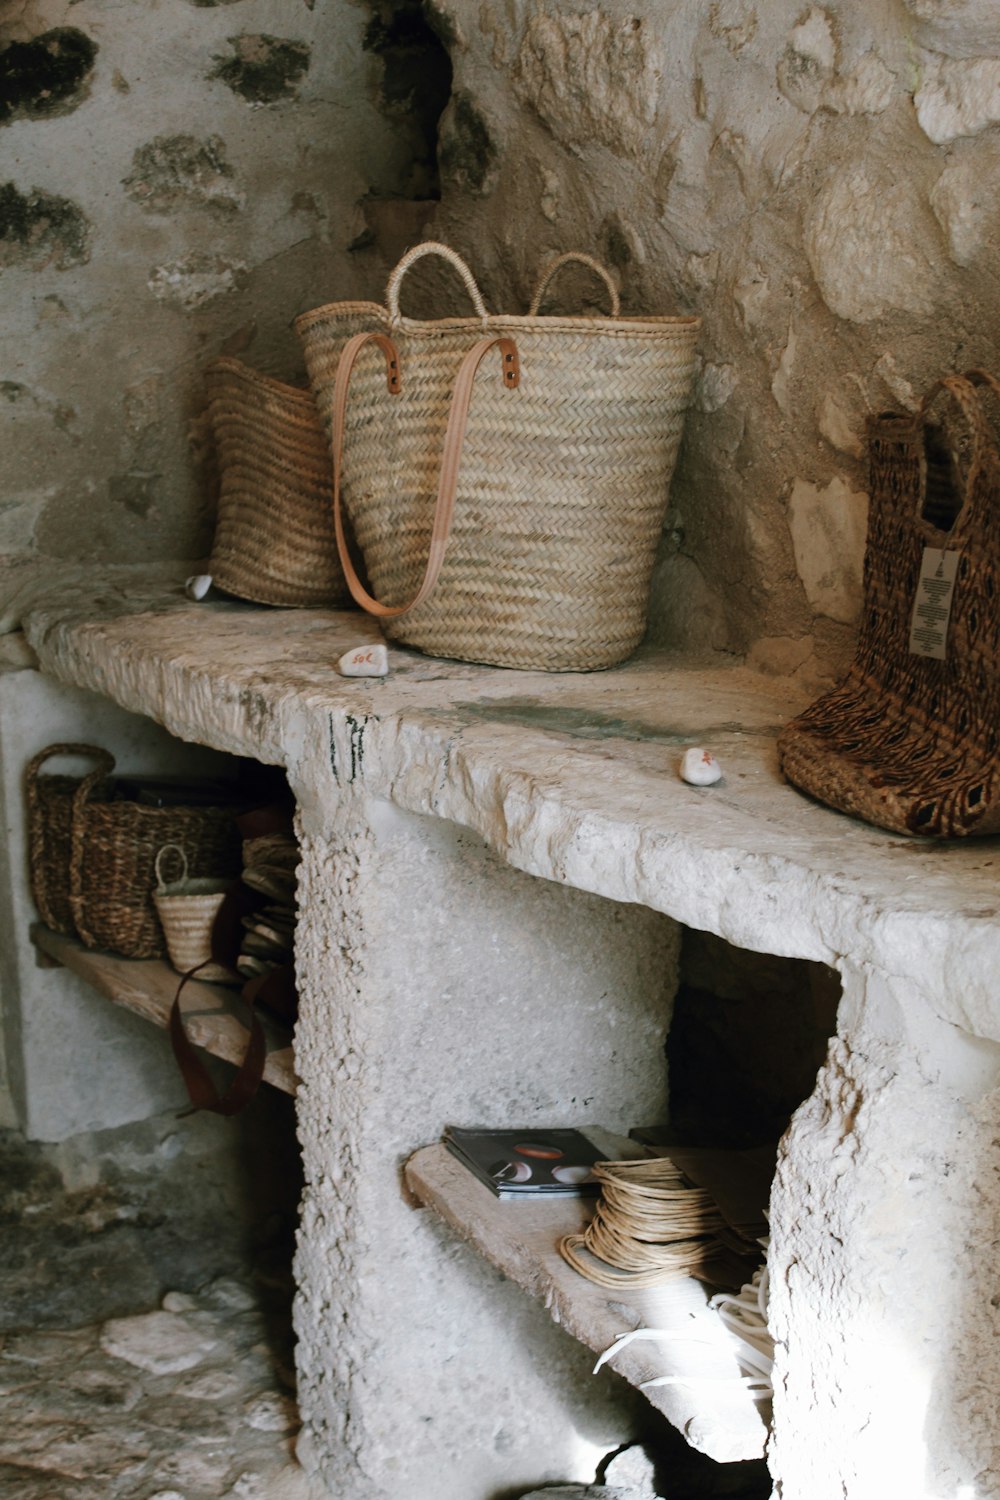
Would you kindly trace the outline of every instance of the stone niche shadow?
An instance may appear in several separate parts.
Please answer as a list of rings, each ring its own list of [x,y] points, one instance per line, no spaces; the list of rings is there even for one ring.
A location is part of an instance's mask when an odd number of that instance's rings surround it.
[[[838,974],[825,965],[805,960],[779,958],[739,949],[710,934],[685,928],[681,949],[678,991],[666,1046],[669,1076],[670,1117],[669,1138],[676,1144],[744,1150],[778,1143],[795,1110],[812,1092],[836,1025],[841,986]]]

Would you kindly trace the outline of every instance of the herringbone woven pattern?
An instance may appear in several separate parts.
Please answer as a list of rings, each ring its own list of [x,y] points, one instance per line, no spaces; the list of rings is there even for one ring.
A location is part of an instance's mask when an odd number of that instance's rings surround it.
[[[460,472],[454,520],[440,577],[430,598],[384,626],[387,635],[433,654],[520,668],[587,670],[611,666],[631,653],[644,633],[650,579],[689,393],[699,322],[694,318],[479,316],[422,322],[395,315],[391,307],[367,303],[330,304],[298,319],[311,383],[328,435],[337,359],[348,337],[362,330],[387,333],[400,351],[401,395],[387,394],[384,356],[375,345],[362,350],[352,378],[346,425],[343,495],[375,594],[385,604],[400,604],[416,594],[429,550],[436,488],[453,389],[462,359],[483,335],[512,337],[520,352],[520,388],[505,390],[495,364],[487,360],[476,377]]]
[[[310,392],[287,385],[230,358],[220,358],[206,372],[209,417],[216,445],[220,475],[218,511],[209,570],[217,586],[239,598],[278,606],[341,606],[351,603],[338,559],[329,514],[331,475],[327,445]]]

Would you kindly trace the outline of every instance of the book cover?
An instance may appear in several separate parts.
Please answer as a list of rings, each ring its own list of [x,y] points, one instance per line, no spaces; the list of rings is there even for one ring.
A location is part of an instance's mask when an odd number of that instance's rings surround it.
[[[597,1193],[599,1187],[592,1175],[593,1164],[604,1156],[582,1132],[572,1128],[508,1130],[470,1129],[447,1127],[443,1140],[451,1153],[499,1197],[578,1196]]]

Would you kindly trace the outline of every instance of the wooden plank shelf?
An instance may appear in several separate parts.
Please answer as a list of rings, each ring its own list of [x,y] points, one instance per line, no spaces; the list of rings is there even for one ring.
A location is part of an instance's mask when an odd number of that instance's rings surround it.
[[[711,1292],[695,1278],[681,1277],[664,1287],[643,1291],[608,1292],[575,1272],[560,1256],[556,1244],[563,1235],[579,1231],[592,1214],[587,1199],[499,1200],[440,1144],[419,1149],[405,1165],[405,1179],[414,1197],[437,1214],[500,1271],[544,1304],[552,1319],[592,1350],[602,1353],[621,1335],[635,1328],[667,1329],[677,1336],[668,1341],[636,1338],[609,1361],[609,1366],[635,1387],[661,1376],[679,1377],[679,1383],[647,1388],[642,1394],[684,1435],[690,1444],[720,1463],[763,1457],[770,1415],[736,1379],[741,1372],[721,1325],[707,1304]],[[613,1155],[636,1156],[636,1143],[613,1138],[626,1148]],[[606,1151],[607,1134],[588,1129],[587,1134]]]
[[[176,971],[163,960],[135,960],[86,948],[77,941],[35,923],[30,934],[37,949],[49,959],[75,973],[106,998],[165,1029],[180,979]],[[191,979],[180,1000],[187,1034],[195,1045],[228,1062],[237,1064],[243,1059],[249,1037],[244,1008],[237,994],[226,986]],[[292,1044],[289,1032],[276,1021],[261,1016],[268,1046],[263,1080],[290,1095],[297,1091]]]

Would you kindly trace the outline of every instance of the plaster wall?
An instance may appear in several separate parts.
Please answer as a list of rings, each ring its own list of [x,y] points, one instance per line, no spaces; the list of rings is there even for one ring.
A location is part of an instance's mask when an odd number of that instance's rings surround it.
[[[453,243],[471,259],[492,307],[524,309],[542,259],[573,245],[598,252],[621,282],[625,311],[681,309],[704,317],[698,381],[654,582],[650,628],[658,641],[741,654],[774,673],[827,674],[849,654],[857,614],[866,517],[863,428],[869,411],[914,404],[939,372],[995,360],[1000,324],[995,293],[1000,145],[1000,21],[990,0],[875,0],[866,6],[747,0],[579,3],[476,0],[286,6],[271,0],[143,6],[125,24],[111,0],[27,0],[0,22],[0,48],[71,33],[94,54],[67,95],[22,103],[0,126],[9,178],[0,230],[7,312],[3,394],[8,488],[0,510],[0,553],[25,567],[31,559],[199,555],[211,536],[211,475],[198,422],[200,369],[222,349],[288,377],[300,367],[289,325],[296,312],[334,296],[382,296],[386,271],[404,245],[428,232]],[[461,293],[441,277],[414,309],[445,312]],[[434,163],[422,159],[416,122],[432,130],[443,97]],[[599,305],[599,292],[568,279],[567,302]],[[428,35],[445,61],[425,69]],[[451,94],[440,97],[441,67],[451,67]]]
[[[28,885],[28,848],[23,768],[36,752],[54,742],[97,743],[113,750],[119,771],[189,770],[194,774],[218,774],[225,759],[199,747],[182,745],[153,722],[126,713],[94,694],[57,685],[33,670],[0,671],[0,811],[3,815],[4,840],[0,856],[0,908],[4,936],[0,946],[0,1016],[4,1066],[0,1096],[0,1123],[19,1127],[31,1141],[59,1142],[84,1131],[114,1127],[188,1104],[166,1034],[107,1001],[85,983],[61,968],[40,968],[28,933],[37,916]],[[45,769],[82,775],[89,764],[64,758]]]
[[[665,916],[536,879],[502,863],[476,834],[347,790],[334,797],[328,773],[322,798],[316,781],[298,786],[302,851],[297,960],[302,1005],[296,1035],[298,1125],[306,1176],[296,1267],[299,1399],[306,1430],[298,1456],[336,1492],[374,1499],[399,1492],[452,1500],[520,1491],[542,1480],[590,1480],[600,1457],[649,1424],[649,1409],[618,1377],[592,1377],[593,1358],[425,1210],[415,1213],[398,1176],[416,1144],[435,1142],[448,1122],[494,1126],[600,1121],[622,1132],[638,1119],[665,1119],[666,1067],[663,1049],[676,979],[679,927]]]

